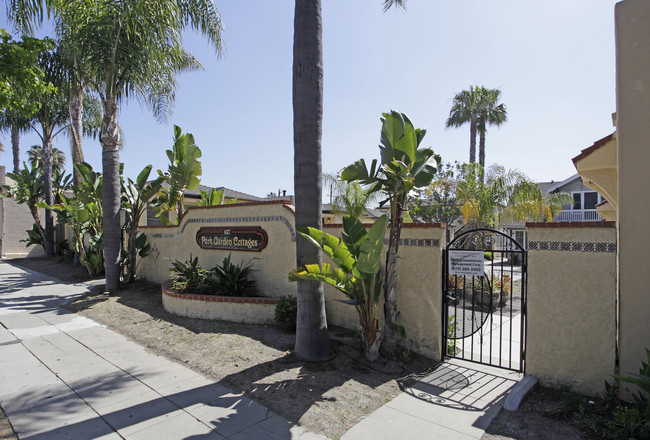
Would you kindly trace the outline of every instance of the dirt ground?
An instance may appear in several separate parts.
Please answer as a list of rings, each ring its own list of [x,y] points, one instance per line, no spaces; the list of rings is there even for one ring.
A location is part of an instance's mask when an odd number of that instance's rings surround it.
[[[391,373],[381,372],[387,367],[367,365],[360,359],[356,335],[341,329],[330,329],[331,344],[336,355],[333,360],[321,363],[300,362],[292,353],[295,335],[276,326],[251,325],[178,317],[163,310],[159,285],[139,282],[110,297],[101,293],[102,289],[69,305],[67,309],[101,323],[139,343],[152,352],[165,356],[198,372],[266,406],[276,413],[313,431],[337,438],[365,417],[401,392],[400,387],[409,385],[437,367],[435,361],[414,354]],[[483,440],[534,439],[601,439],[592,433],[579,431],[562,412],[557,395],[551,390],[541,389],[531,395],[517,412],[501,411],[483,436]],[[77,282],[84,277],[83,271],[71,270],[68,264],[64,269],[57,260],[24,259],[11,262],[69,281]],[[4,434],[0,413],[0,433]]]

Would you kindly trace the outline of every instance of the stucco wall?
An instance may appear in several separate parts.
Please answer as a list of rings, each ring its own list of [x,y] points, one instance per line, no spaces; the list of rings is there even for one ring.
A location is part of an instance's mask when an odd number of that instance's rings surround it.
[[[617,4],[615,9],[616,31],[616,66],[618,161],[618,176],[619,202],[617,223],[619,227],[619,287],[620,309],[620,370],[622,374],[637,373],[645,354],[644,347],[650,347],[650,260],[648,254],[650,247],[650,236],[647,232],[647,220],[650,215],[650,196],[647,190],[650,186],[650,124],[650,25],[650,3],[646,0],[626,0]]]
[[[26,243],[19,241],[27,238],[27,230],[31,229],[34,222],[28,207],[24,204],[19,204],[13,199],[8,198],[1,200],[2,206],[2,212],[4,219],[2,231],[2,258],[32,257],[45,256],[43,248],[37,245],[26,247]],[[41,210],[41,220],[43,223],[44,215],[44,210]]]
[[[268,246],[260,252],[232,251],[233,262],[254,260],[254,278],[257,282],[261,296],[278,297],[285,295],[296,296],[296,284],[288,282],[288,272],[295,268],[295,236],[294,215],[292,209],[281,202],[261,202],[248,204],[223,205],[218,207],[190,208],[177,227],[144,227],[140,230],[147,234],[152,248],[150,256],[142,260],[138,270],[139,276],[160,283],[168,278],[172,259],[184,261],[191,256],[198,256],[201,263],[207,268],[220,264],[230,251],[201,249],[195,241],[196,234],[201,226],[260,226],[268,233]],[[407,345],[417,352],[436,359],[440,357],[441,337],[441,245],[444,241],[445,229],[439,226],[404,225],[398,268],[398,323],[405,327],[407,335]],[[326,288],[326,304],[329,323],[356,330],[358,319],[353,307],[336,301],[345,297],[334,289]],[[325,231],[340,237],[341,225],[326,225]],[[380,304],[379,316],[383,318],[383,309]]]
[[[611,379],[609,375],[614,374],[616,330],[616,231],[613,223],[594,222],[564,224],[528,224],[528,283],[526,373],[536,375],[545,386],[569,385],[581,392],[594,395],[602,392],[604,379]]]
[[[295,295],[296,287],[286,279],[288,272],[295,267],[295,231],[292,211],[280,202],[263,203],[239,204],[191,208],[185,213],[179,226],[141,227],[141,231],[147,234],[152,248],[150,256],[142,260],[138,269],[139,275],[152,281],[161,282],[168,278],[172,260],[186,261],[191,256],[198,256],[200,263],[208,269],[222,263],[231,251],[203,249],[196,243],[196,234],[200,227],[213,226],[223,227],[232,226],[261,226],[268,234],[268,246],[260,252],[232,251],[232,263],[253,261],[254,276],[261,296],[278,297],[285,295]]]

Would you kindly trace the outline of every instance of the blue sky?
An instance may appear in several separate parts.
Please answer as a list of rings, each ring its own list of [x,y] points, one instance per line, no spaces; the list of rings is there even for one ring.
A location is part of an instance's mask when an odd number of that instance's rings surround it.
[[[377,157],[381,113],[393,109],[406,113],[417,127],[428,129],[423,144],[431,147],[446,161],[468,161],[469,127],[444,129],[454,94],[475,84],[500,89],[510,117],[506,124],[488,129],[485,161],[519,169],[536,181],[563,180],[576,172],[570,159],[599,139],[613,132],[611,116],[615,108],[614,0],[546,0],[540,3],[517,0],[461,0],[450,2],[427,0],[407,0],[407,11],[393,10],[383,14],[380,0],[323,0],[324,92],[323,171],[334,172],[362,157],[370,160]],[[200,60],[206,70],[179,76],[176,105],[167,125],[159,123],[136,99],[121,103],[120,122],[127,141],[120,155],[127,176],[134,177],[147,163],[165,171],[167,164],[165,149],[170,148],[174,123],[193,134],[203,153],[203,185],[222,186],[260,196],[282,189],[293,195],[293,152],[291,86],[294,2],[289,0],[215,0],[224,22],[226,51],[221,60],[197,35],[186,35],[184,46]],[[101,148],[97,139],[84,140],[85,160],[101,170]],[[12,169],[9,135],[0,136],[6,151],[0,154],[0,165]],[[24,135],[21,144],[22,154],[39,140],[33,135]],[[62,135],[53,144],[69,156],[69,140]]]

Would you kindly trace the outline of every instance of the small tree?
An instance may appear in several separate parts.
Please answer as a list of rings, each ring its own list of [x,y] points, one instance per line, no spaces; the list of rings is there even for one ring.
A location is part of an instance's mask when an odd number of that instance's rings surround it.
[[[125,214],[125,222],[123,227],[127,234],[127,249],[125,253],[126,261],[123,261],[122,268],[123,277],[126,282],[134,282],[137,266],[136,261],[138,256],[142,258],[148,255],[149,246],[147,243],[147,238],[145,234],[138,235],[138,229],[140,220],[142,216],[146,211],[148,202],[160,191],[165,177],[160,175],[151,182],[147,182],[153,165],[147,165],[139,174],[134,183],[129,177],[126,182],[122,180],[122,209]]]
[[[232,204],[237,202],[236,198],[226,201],[224,194],[224,189],[217,190],[213,188],[209,193],[204,191],[200,190],[200,200],[196,201],[198,206],[217,206],[225,204]]]
[[[479,164],[471,164],[465,166],[463,178],[457,182],[457,196],[465,224],[471,227],[494,227],[503,221],[552,221],[554,216],[561,208],[563,203],[569,203],[573,200],[567,193],[545,194],[540,190],[539,186],[522,173],[516,170],[506,170],[503,166],[493,165],[485,173]],[[485,174],[485,182],[482,181]]]
[[[307,280],[324,282],[334,287],[351,299],[347,303],[354,305],[359,317],[359,330],[363,343],[363,354],[371,363],[377,360],[383,334],[377,318],[377,306],[382,289],[381,258],[388,218],[385,214],[373,224],[368,232],[358,219],[352,216],[345,216],[343,220],[343,233],[341,239],[311,227],[302,227],[297,230],[314,246],[318,248],[333,261],[337,267],[333,268],[328,264],[308,264],[289,273],[289,281]]]
[[[457,187],[458,183],[463,177],[463,166],[457,162],[453,164],[447,163],[439,168],[431,184],[428,186],[417,191],[417,195],[414,199],[414,205],[411,211],[411,217],[415,220],[427,222],[437,222],[451,224],[458,218],[461,217],[461,210],[457,200]]]
[[[408,210],[408,195],[412,190],[430,185],[440,163],[440,157],[429,148],[418,148],[427,130],[416,129],[406,115],[395,111],[383,114],[380,151],[381,164],[377,167],[377,159],[373,160],[371,168],[367,168],[365,161],[361,159],[343,170],[340,179],[348,181],[358,181],[363,184],[370,185],[370,191],[386,194],[387,198],[379,205],[390,204],[390,228],[389,245],[386,257],[386,274],[384,286],[384,309],[386,324],[384,330],[385,334],[384,341],[388,346],[386,352],[393,352],[398,342],[398,335],[404,338],[404,329],[396,323],[398,313],[396,300],[397,280],[397,259],[404,212]]]
[[[332,209],[334,213],[350,215],[357,219],[361,220],[364,216],[371,203],[377,201],[378,197],[377,193],[371,192],[369,187],[361,184],[355,181],[350,182],[342,180],[336,175],[332,174],[323,174],[324,184],[330,186]]]

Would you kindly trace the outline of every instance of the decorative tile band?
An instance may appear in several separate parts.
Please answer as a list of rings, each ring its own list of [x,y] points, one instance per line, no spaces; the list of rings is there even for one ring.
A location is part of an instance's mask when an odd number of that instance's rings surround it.
[[[208,224],[231,223],[239,223],[246,222],[250,223],[271,222],[281,222],[286,226],[290,233],[291,241],[295,243],[296,235],[293,226],[289,220],[282,216],[250,216],[246,217],[228,217],[191,219],[184,221],[183,225],[179,233],[147,233],[147,236],[157,238],[182,238],[185,228],[190,224]]]
[[[567,242],[545,241],[528,241],[528,251],[535,251],[539,250],[544,251],[579,252],[598,253],[616,253],[616,243],[592,242]]]
[[[399,240],[399,246],[416,247],[440,247],[440,239],[427,239],[403,238]],[[389,245],[389,239],[384,239],[384,245]]]

